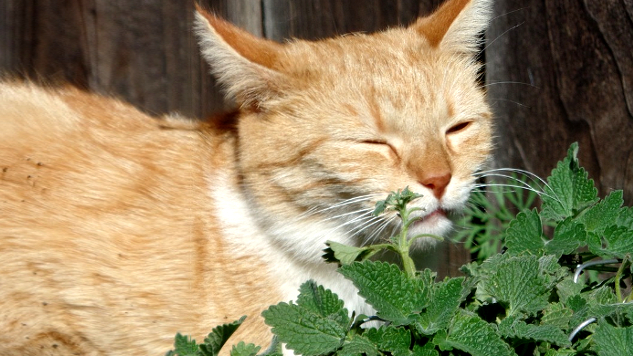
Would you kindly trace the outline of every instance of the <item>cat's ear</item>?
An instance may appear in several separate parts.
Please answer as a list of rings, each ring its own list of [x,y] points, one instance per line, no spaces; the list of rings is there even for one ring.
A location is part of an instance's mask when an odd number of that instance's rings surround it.
[[[452,51],[471,53],[476,52],[480,43],[479,36],[486,28],[490,19],[492,11],[492,0],[447,0],[433,13],[430,16],[422,18],[412,25],[412,28],[425,37],[432,47],[436,47]]]
[[[278,59],[283,48],[282,44],[257,37],[204,10],[196,3],[195,30],[198,36],[202,54],[211,67],[213,73],[224,88],[228,97],[234,99],[240,106],[257,106],[264,101],[278,94],[282,80],[283,74],[276,70]]]

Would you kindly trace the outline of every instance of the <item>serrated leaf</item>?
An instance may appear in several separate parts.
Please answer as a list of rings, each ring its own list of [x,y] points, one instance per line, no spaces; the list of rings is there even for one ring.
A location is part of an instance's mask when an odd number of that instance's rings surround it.
[[[550,254],[539,257],[538,261],[539,263],[539,269],[541,273],[545,278],[547,282],[545,285],[548,290],[553,287],[559,282],[569,275],[569,271],[568,268],[562,266],[558,263],[559,257]]]
[[[420,315],[420,319],[416,324],[416,329],[421,333],[427,335],[432,335],[440,329],[446,328],[449,324],[455,312],[459,306],[463,296],[463,289],[462,284],[465,278],[452,278],[443,282],[436,284],[432,294],[431,301],[428,308]]]
[[[269,347],[265,350],[258,356],[283,356],[282,344],[279,342],[279,338],[275,335],[274,337],[273,335],[272,341]]]
[[[414,345],[413,349],[413,353],[412,356],[439,356],[439,352],[436,349],[436,345],[430,342],[427,342],[424,346]],[[403,355],[393,355],[396,356],[405,356]]]
[[[246,316],[242,316],[239,320],[216,327],[212,331],[204,340],[204,344],[199,345],[199,348],[203,356],[214,356],[218,355],[220,350],[237,329],[243,322],[246,318]]]
[[[578,296],[584,287],[584,283],[580,282],[576,284],[570,276],[559,282],[556,287],[557,293],[561,302],[566,305],[571,297]]]
[[[633,304],[629,303],[620,303],[613,289],[609,286],[604,286],[581,294],[581,296],[587,303],[589,310],[587,314],[601,319],[608,318],[617,325],[622,324],[627,324],[627,315],[633,311]]]
[[[573,313],[571,309],[567,308],[560,303],[551,303],[543,312],[543,316],[541,319],[541,325],[551,325],[559,328],[565,330],[569,328],[569,323],[572,317]]]
[[[549,343],[559,346],[571,346],[571,343],[568,339],[567,335],[559,328],[553,325],[540,325],[528,324],[517,318],[508,317],[499,324],[499,331],[502,336],[508,338],[514,338],[548,342]]]
[[[189,356],[195,356],[198,350],[198,346],[195,340],[188,336],[181,335],[179,332],[175,337],[174,346],[174,351],[169,351],[168,355]]]
[[[616,356],[631,355],[631,348],[633,344],[633,327],[626,327],[624,328],[614,327],[602,321],[597,327],[594,336],[595,348],[600,356]]]
[[[566,302],[566,306],[574,312],[570,321],[570,325],[574,328],[576,327],[589,318],[594,316],[591,315],[589,306],[584,298],[579,295],[575,295],[570,297]]]
[[[262,347],[255,345],[251,343],[247,344],[242,341],[241,340],[238,344],[233,346],[231,352],[230,351],[230,356],[256,356],[259,351]]]
[[[375,356],[379,355],[378,349],[377,349],[375,344],[363,336],[358,335],[354,335],[351,339],[346,341],[341,349],[337,353],[338,356],[355,356],[360,355],[371,356]]]
[[[586,244],[586,236],[587,234],[584,226],[572,218],[567,218],[561,222],[556,226],[552,240],[546,241],[545,249],[548,254],[552,254],[558,257],[564,254],[570,254]]]
[[[616,225],[626,227],[633,230],[633,207],[625,207],[621,208],[617,215],[616,224]]]
[[[376,309],[378,316],[397,325],[404,325],[411,322],[410,316],[420,311],[427,306],[430,287],[426,285],[419,279],[411,279],[395,265],[383,262],[368,261],[356,262],[349,265],[345,265],[339,268],[339,272],[352,281],[366,301]]]
[[[545,355],[546,356],[573,356],[577,354],[575,350],[569,349],[557,349],[559,350],[549,349]]]
[[[623,192],[621,191],[615,191],[610,194],[601,201],[587,210],[585,213],[579,216],[578,221],[584,225],[587,231],[599,234],[603,233],[607,228],[616,225],[618,215],[620,212],[620,208],[624,202],[623,199]]]
[[[540,218],[538,213],[535,209],[519,213],[513,221],[511,221],[505,235],[505,242],[508,249],[508,254],[517,255],[523,252],[527,252],[536,255],[541,255],[545,244],[542,235],[542,227]]]
[[[267,325],[271,326],[273,333],[277,335],[280,341],[284,343],[297,354],[301,354],[306,356],[313,355],[327,354],[334,351],[339,348],[342,344],[347,331],[345,326],[341,325],[340,320],[333,320],[322,316],[308,309],[292,303],[280,303],[270,307],[262,313]]]
[[[398,350],[407,350],[408,352],[411,344],[411,332],[404,328],[400,328],[392,326],[382,326],[378,329],[374,328],[366,330],[363,335],[377,346],[379,350],[392,352]]]
[[[600,256],[607,258],[611,258],[615,257],[620,258],[624,258],[628,255],[633,255],[633,231],[625,227],[611,226],[604,231],[604,235],[603,244],[594,243],[590,243],[589,246],[590,251]]]
[[[447,337],[442,341],[442,335],[438,332],[439,340],[443,345],[439,345],[442,350],[453,348],[470,353],[473,356],[488,356],[492,355],[499,356],[506,356],[517,355],[511,349],[509,345],[503,341],[492,326],[476,315],[460,309],[451,323]]]
[[[309,280],[301,285],[299,290],[300,292],[296,304],[322,317],[329,318],[339,322],[341,326],[346,326],[349,322],[348,311],[344,307],[344,302],[338,298],[336,294],[322,286],[317,285],[313,280]]]
[[[333,254],[334,259],[325,259],[329,262],[334,262],[336,261],[342,264],[350,264],[353,262],[362,260],[369,257],[375,253],[371,248],[365,247],[358,247],[350,246],[331,241],[327,241],[326,244],[331,250]],[[326,248],[326,252],[325,256],[329,256],[329,252]]]
[[[381,200],[383,201],[378,201],[375,206],[373,213],[374,216],[378,216],[382,214],[385,211],[386,207],[386,200]]]
[[[578,147],[578,143],[573,143],[568,151],[567,157],[562,161],[558,163],[548,179],[549,187],[542,196],[542,213],[543,217],[557,221],[574,216],[585,208],[596,202],[598,198],[596,189],[593,180],[588,179],[588,174],[583,168],[579,166],[577,157]]]
[[[540,274],[540,267],[538,258],[535,256],[518,256],[508,258],[497,264],[486,285],[487,291],[498,300],[503,302],[508,305],[507,315],[512,315],[519,312],[524,312],[528,314],[533,314],[545,308],[548,304],[548,291],[546,286],[547,282],[546,278]]]

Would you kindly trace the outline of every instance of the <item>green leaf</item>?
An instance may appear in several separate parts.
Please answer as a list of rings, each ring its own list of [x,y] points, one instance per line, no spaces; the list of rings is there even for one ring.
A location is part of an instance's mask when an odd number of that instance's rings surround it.
[[[548,254],[553,254],[560,258],[561,255],[566,254],[570,254],[586,244],[586,234],[585,227],[572,218],[567,218],[561,222],[556,226],[552,240],[546,242],[545,249]]]
[[[427,342],[424,346],[414,345],[413,350],[413,356],[439,356],[439,352],[436,349],[436,345],[431,342]],[[394,356],[405,356],[403,355],[395,355],[394,353]]]
[[[203,356],[214,356],[218,355],[220,350],[226,342],[243,322],[246,318],[246,316],[242,316],[239,320],[216,327],[212,331],[205,339],[203,344],[199,345],[200,350]]]
[[[476,315],[460,309],[453,319],[448,332],[444,340],[444,336],[441,332],[435,335],[439,336],[433,340],[442,350],[458,349],[469,353],[473,356],[488,356],[492,355],[499,356],[506,356],[517,355],[511,349],[509,345],[502,340],[492,325],[486,322]]]
[[[373,213],[374,216],[378,216],[382,214],[385,211],[386,207],[387,200],[381,200],[383,201],[378,201],[375,206]]]
[[[394,264],[366,260],[362,262],[355,262],[349,265],[344,265],[339,268],[340,273],[353,282],[359,290],[359,294],[365,298],[367,302],[375,308],[378,316],[397,325],[405,325],[411,322],[411,315],[420,311],[427,306],[430,289],[421,279],[414,279],[410,278]]]
[[[502,336],[508,338],[529,339],[527,340],[543,341],[560,346],[571,346],[571,343],[568,339],[567,335],[559,328],[553,325],[540,325],[528,324],[518,318],[507,317],[499,325],[499,331]]]
[[[633,255],[633,231],[625,227],[612,226],[604,231],[604,239],[602,245],[595,243],[589,244],[590,251],[600,256],[607,258],[611,258],[615,257],[619,258],[623,258],[628,255]]]
[[[297,305],[304,308],[313,313],[319,316],[333,320],[338,321],[341,326],[345,327],[349,322],[348,311],[344,307],[344,302],[339,299],[337,295],[321,286],[317,285],[314,281],[310,280],[302,284],[299,290],[300,293],[297,299]]]
[[[540,218],[538,213],[535,209],[519,213],[515,220],[511,221],[506,233],[505,241],[508,249],[508,254],[517,255],[523,252],[527,252],[531,254],[538,255],[542,254],[542,251],[545,244],[542,235],[542,227]]]
[[[259,355],[260,356],[283,356],[282,344],[279,342],[279,338],[276,336],[274,336],[270,345],[266,350]]]
[[[345,326],[341,325],[340,320],[334,320],[326,318],[308,309],[292,303],[280,303],[270,307],[262,313],[265,320],[266,324],[272,327],[272,332],[277,335],[280,341],[284,343],[297,354],[307,355],[314,355],[327,354],[334,351],[339,348],[342,344],[347,331]]]
[[[232,356],[256,356],[258,351],[262,348],[259,346],[257,346],[251,343],[247,344],[242,341],[241,340],[238,344],[233,346],[231,351],[230,354]]]
[[[630,355],[631,353],[633,342],[633,327],[620,328],[611,326],[605,322],[601,322],[598,326],[594,335],[595,347],[596,350],[600,356],[617,356]]]
[[[377,350],[376,345],[363,336],[358,335],[354,335],[350,340],[346,341],[340,351],[337,352],[337,355],[342,356],[353,356],[360,355],[371,356],[375,356],[379,355],[378,348]]]
[[[344,265],[346,264],[350,264],[353,262],[362,260],[371,257],[375,252],[371,248],[367,247],[358,247],[350,246],[331,241],[327,241],[326,244],[332,252],[334,259],[330,258],[325,260],[329,262],[339,262]],[[326,248],[326,256],[329,256],[330,252]]]
[[[584,225],[587,231],[602,234],[607,228],[616,224],[617,218],[621,210],[620,208],[624,202],[623,199],[623,191],[614,191],[597,204],[588,209],[585,213],[579,216],[578,221]]]
[[[421,334],[430,335],[434,334],[439,330],[447,327],[460,304],[463,295],[462,291],[463,289],[462,284],[465,278],[452,278],[437,284],[434,289],[429,306],[424,313],[422,313],[416,327]]]
[[[569,323],[571,319],[573,314],[572,310],[566,307],[560,303],[551,303],[543,312],[543,316],[541,319],[541,325],[549,325],[554,326],[560,329],[565,330],[569,328]]]
[[[579,295],[576,295],[569,298],[566,303],[567,307],[573,311],[572,317],[569,324],[573,327],[576,327],[589,318],[594,316],[591,315],[589,306],[584,298]]]
[[[546,356],[573,356],[577,354],[575,350],[567,349],[557,349],[559,350],[549,349],[545,355]]]
[[[620,226],[626,227],[633,230],[633,207],[622,207],[617,215],[616,223],[619,227]]]
[[[580,282],[576,284],[570,276],[561,281],[556,285],[556,289],[559,299],[565,306],[570,298],[578,296],[584,287],[584,283]]]
[[[286,343],[287,347],[299,354],[308,355],[324,354],[334,351],[340,347],[346,334],[350,319],[342,301],[335,294],[312,281],[307,281],[300,288],[300,293],[297,299],[297,304],[281,303],[268,309],[262,313],[267,324],[273,327],[272,331],[277,335],[280,341]]]
[[[198,346],[195,340],[188,336],[184,336],[179,333],[175,337],[174,345],[175,349],[169,352],[168,356],[174,355],[183,356],[195,356],[198,350]]]
[[[548,304],[548,298],[547,279],[541,273],[539,261],[536,256],[517,256],[507,258],[496,265],[494,272],[490,275],[490,279],[486,284],[486,288],[490,294],[498,300],[508,305],[508,315],[512,315],[519,312],[524,312],[528,314],[533,314],[545,308]]]
[[[546,218],[558,221],[574,216],[582,210],[596,202],[598,198],[596,189],[593,180],[588,179],[588,174],[583,168],[579,166],[577,157],[578,147],[578,143],[573,143],[570,148],[567,156],[563,161],[559,162],[548,179],[549,187],[542,196],[543,207],[542,208],[542,216]]]
[[[366,330],[363,335],[377,346],[379,350],[385,351],[408,350],[411,344],[411,332],[405,328],[390,326],[382,326],[378,329],[374,328]]]

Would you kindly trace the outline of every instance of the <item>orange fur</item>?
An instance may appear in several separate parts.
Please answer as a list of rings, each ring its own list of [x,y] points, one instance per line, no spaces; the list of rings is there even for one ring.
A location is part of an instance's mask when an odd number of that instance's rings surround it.
[[[295,298],[300,283],[311,277],[342,296],[349,308],[368,313],[372,310],[358,298],[352,286],[335,273],[335,267],[320,262],[321,249],[327,239],[355,245],[381,239],[396,224],[385,220],[374,226],[366,213],[389,192],[406,186],[425,195],[416,202],[425,217],[412,232],[446,233],[449,220],[432,212],[456,211],[463,207],[474,181],[473,173],[485,163],[491,147],[491,116],[476,80],[478,65],[473,61],[473,44],[486,22],[489,0],[453,1],[437,13],[410,26],[369,35],[353,35],[315,42],[297,41],[282,45],[256,38],[200,9],[196,25],[203,52],[229,95],[237,101],[241,110],[200,123],[175,116],[152,118],[123,102],[67,88],[42,88],[29,83],[9,82],[0,83],[0,355],[158,355],[168,350],[177,331],[200,339],[216,325],[249,316],[233,339],[267,345],[271,334],[258,314],[269,305]]]

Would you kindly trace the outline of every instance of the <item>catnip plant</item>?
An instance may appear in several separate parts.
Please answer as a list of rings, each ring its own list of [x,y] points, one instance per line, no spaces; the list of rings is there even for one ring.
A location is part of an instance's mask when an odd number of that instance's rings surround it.
[[[390,210],[397,212],[402,221],[402,230],[384,244],[362,247],[353,247],[329,242],[325,254],[326,261],[339,264],[339,272],[354,283],[360,294],[377,312],[373,316],[351,314],[339,298],[325,287],[308,280],[301,287],[297,300],[273,305],[262,314],[275,335],[273,345],[261,354],[259,345],[240,343],[232,347],[231,356],[281,355],[281,344],[301,355],[434,356],[468,355],[479,356],[562,356],[581,355],[620,356],[633,354],[633,297],[630,290],[633,246],[633,208],[623,206],[623,193],[615,190],[601,200],[592,180],[577,160],[578,145],[574,143],[543,186],[540,209],[525,209],[509,221],[501,239],[502,252],[493,254],[484,260],[472,262],[462,267],[463,276],[438,280],[431,270],[416,271],[408,252],[414,240],[423,236],[407,237],[408,227],[415,221],[407,204],[419,197],[408,189],[392,193],[377,205],[374,213],[378,215]],[[176,335],[175,349],[168,356],[215,356],[226,341],[244,319],[219,326],[200,344],[186,336]],[[370,259],[378,252],[385,249],[394,251],[400,256],[402,268],[397,265]],[[600,278],[588,279],[585,275],[587,270],[600,270]]]

